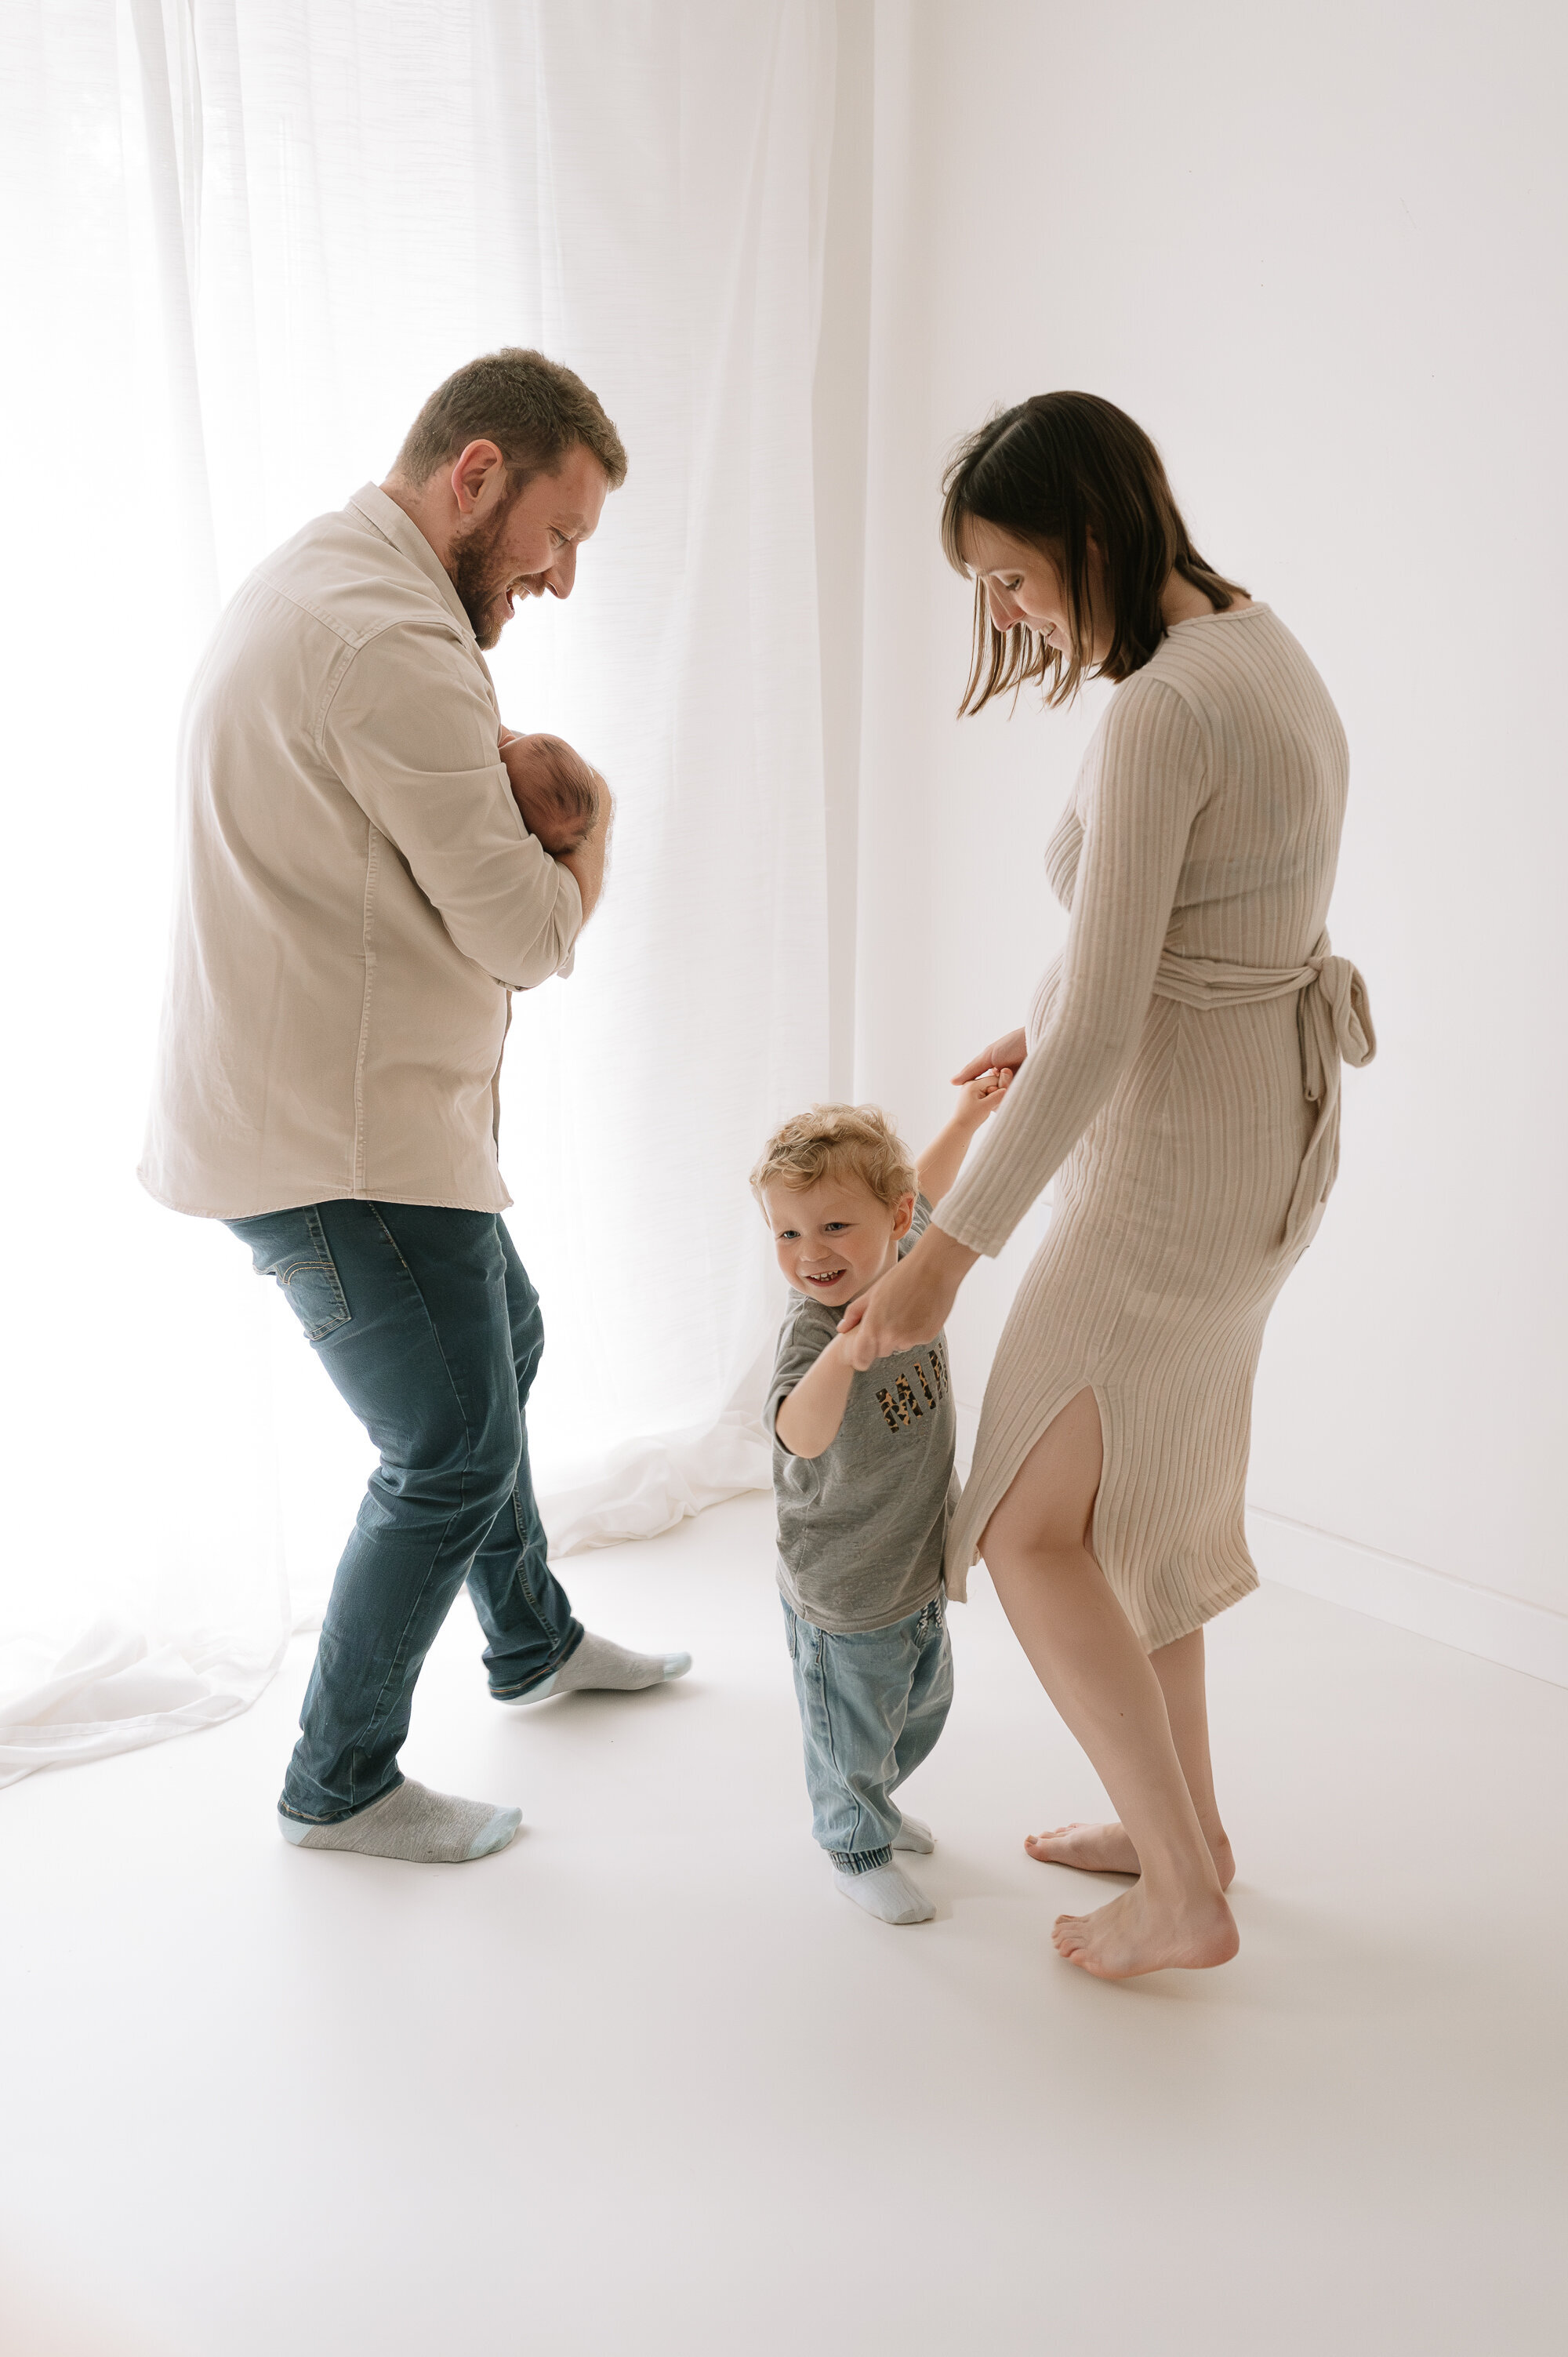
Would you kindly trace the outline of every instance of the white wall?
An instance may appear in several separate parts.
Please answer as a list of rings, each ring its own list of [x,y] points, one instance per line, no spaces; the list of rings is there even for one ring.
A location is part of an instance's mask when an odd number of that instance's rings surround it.
[[[1567,172],[1555,108],[1568,40],[1555,7],[1322,0],[1312,11],[1244,0],[1072,7],[1037,0],[843,0],[854,38],[875,29],[869,91],[842,84],[837,156],[857,138],[871,147],[869,381],[855,926],[855,1091],[888,1102],[914,1135],[940,1118],[945,1072],[1020,1014],[1027,985],[1062,936],[1039,856],[1104,692],[1070,715],[951,718],[965,671],[969,597],[936,549],[937,479],[946,448],[996,404],[1058,385],[1094,389],[1127,407],[1159,440],[1199,547],[1277,608],[1322,669],[1352,742],[1352,797],[1331,929],[1368,975],[1381,1047],[1376,1065],[1347,1079],[1344,1175],[1323,1232],[1274,1313],[1258,1389],[1252,1487],[1263,1566],[1434,1627],[1434,1574],[1477,1590],[1443,1589],[1470,1642],[1512,1658],[1566,1631],[1536,1613],[1494,1642],[1489,1595],[1565,1611],[1562,979],[1567,791],[1557,681],[1565,630],[1562,270]],[[972,1400],[1035,1220],[995,1268],[976,1272],[953,1327],[960,1389]],[[853,281],[831,292],[818,408],[853,433]],[[827,628],[857,585],[824,544]],[[1427,1606],[1390,1600],[1400,1578],[1380,1557],[1402,1558]],[[865,205],[841,165],[832,205]]]

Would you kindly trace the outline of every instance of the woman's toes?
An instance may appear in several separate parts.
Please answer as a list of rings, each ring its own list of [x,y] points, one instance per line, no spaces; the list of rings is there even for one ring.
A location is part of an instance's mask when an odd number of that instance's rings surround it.
[[[1097,1824],[1076,1822],[1026,1837],[1026,1853],[1037,1862],[1057,1864],[1091,1872],[1137,1875],[1139,1868],[1135,1849],[1121,1823]]]

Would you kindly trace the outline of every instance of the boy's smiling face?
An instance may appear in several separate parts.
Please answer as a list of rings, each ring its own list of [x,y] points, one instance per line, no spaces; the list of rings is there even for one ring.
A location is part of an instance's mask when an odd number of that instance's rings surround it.
[[[843,1308],[895,1264],[898,1241],[909,1232],[916,1198],[906,1194],[894,1208],[886,1206],[852,1172],[828,1175],[809,1187],[797,1189],[775,1182],[765,1188],[764,1198],[780,1268],[790,1285],[807,1297],[824,1300],[831,1307]]]

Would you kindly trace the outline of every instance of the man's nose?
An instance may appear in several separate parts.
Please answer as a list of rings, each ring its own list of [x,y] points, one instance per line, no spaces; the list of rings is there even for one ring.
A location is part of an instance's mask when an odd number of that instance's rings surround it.
[[[559,554],[545,576],[552,595],[563,599],[570,596],[575,582],[575,547],[570,544]]]

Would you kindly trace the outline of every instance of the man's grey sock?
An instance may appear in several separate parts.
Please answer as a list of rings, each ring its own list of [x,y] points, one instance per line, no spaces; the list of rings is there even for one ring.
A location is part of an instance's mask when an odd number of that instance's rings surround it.
[[[891,1924],[910,1924],[930,1921],[937,1913],[933,1903],[908,1878],[897,1866],[891,1863],[866,1872],[848,1875],[834,1869],[834,1883],[839,1891],[879,1920]]]
[[[278,1823],[285,1838],[295,1846],[355,1852],[411,1862],[446,1863],[467,1862],[501,1849],[512,1840],[521,1823],[521,1810],[472,1802],[432,1791],[406,1777],[392,1792],[344,1820],[326,1824],[309,1824],[279,1812]]]
[[[625,1691],[641,1690],[684,1675],[693,1664],[690,1652],[650,1654],[636,1652],[592,1632],[585,1632],[574,1652],[555,1673],[522,1694],[497,1698],[523,1706],[560,1694],[585,1689]]]
[[[937,1846],[931,1829],[921,1821],[906,1814],[902,1818],[899,1832],[894,1836],[891,1846],[894,1850],[927,1854],[932,1853]]]

